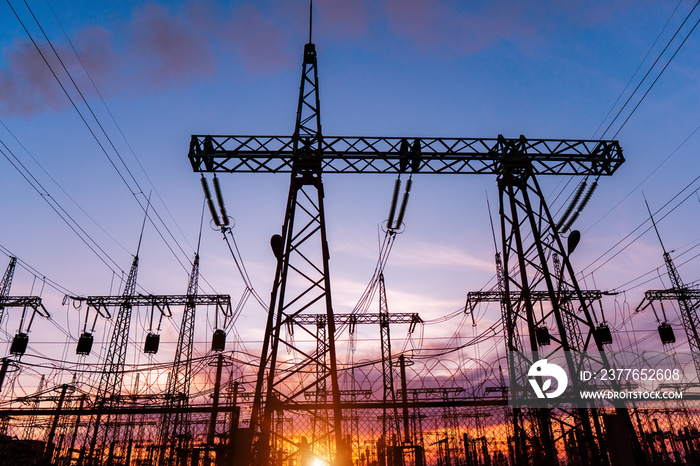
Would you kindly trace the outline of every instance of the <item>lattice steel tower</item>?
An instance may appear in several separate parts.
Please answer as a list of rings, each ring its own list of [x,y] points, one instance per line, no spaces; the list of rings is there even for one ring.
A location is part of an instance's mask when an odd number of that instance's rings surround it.
[[[178,408],[164,414],[161,421],[160,440],[161,449],[159,463],[160,465],[171,464],[174,451],[177,446],[177,440],[184,437],[189,427],[189,420],[190,416],[185,410],[189,403],[190,389],[192,378],[192,357],[194,338],[195,315],[199,273],[199,252],[194,255],[192,270],[189,278],[187,292],[187,301],[184,308],[174,359],[166,390],[166,407],[171,408]],[[169,445],[169,455],[165,456]]]
[[[582,351],[601,348],[589,310],[590,301],[581,290],[535,175],[611,176],[624,160],[617,140],[564,140],[513,138],[453,138],[349,137],[324,135],[321,131],[316,49],[311,40],[305,47],[295,130],[292,136],[235,135],[231,136],[192,135],[189,156],[194,172],[291,173],[291,181],[282,234],[273,236],[271,245],[278,260],[270,304],[251,421],[257,438],[255,452],[257,464],[273,464],[273,449],[284,451],[283,456],[296,456],[306,443],[275,433],[274,416],[286,413],[300,416],[303,394],[317,393],[330,383],[330,403],[323,404],[329,417],[318,416],[318,411],[306,411],[309,417],[328,419],[310,442],[313,453],[336,465],[348,461],[342,433],[342,417],[335,348],[336,332],[330,289],[329,254],[324,215],[322,174],[410,173],[415,174],[486,174],[498,177],[503,256],[504,309],[508,349],[538,351],[537,330],[539,323],[553,322],[550,337],[558,348]],[[296,318],[320,307],[326,316],[327,342],[318,342],[317,329],[295,324]],[[598,455],[588,411],[575,409],[570,414],[587,439],[588,456],[594,462]],[[553,309],[541,318],[536,317],[532,292],[538,289],[549,297]],[[544,461],[552,464],[557,457],[550,432],[540,432]],[[511,381],[526,378],[523,361],[509,370]],[[532,457],[520,441],[521,464],[542,459]],[[549,412],[538,414],[540,431],[549,429]],[[297,345],[292,334],[301,330],[308,346]],[[636,438],[626,411],[618,412],[625,419],[635,444]],[[524,433],[524,419],[519,419],[519,433]],[[569,369],[574,374],[578,366],[573,360]],[[330,438],[333,444],[323,447]]]

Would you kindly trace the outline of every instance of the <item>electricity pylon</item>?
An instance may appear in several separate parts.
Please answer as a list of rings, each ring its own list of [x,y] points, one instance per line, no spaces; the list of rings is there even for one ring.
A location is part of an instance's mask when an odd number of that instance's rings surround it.
[[[415,174],[488,174],[498,176],[503,255],[503,283],[510,349],[538,350],[532,290],[540,289],[547,293],[553,308],[548,319],[554,323],[550,338],[564,350],[603,349],[597,338],[588,302],[575,279],[573,269],[535,176],[542,175],[609,176],[624,162],[619,142],[612,140],[573,140],[509,138],[431,138],[326,136],[321,132],[316,46],[310,41],[305,46],[295,131],[291,136],[232,135],[228,136],[192,135],[189,156],[194,172],[261,173],[290,173],[291,181],[282,235],[274,235],[271,243],[277,262],[251,420],[251,425],[257,437],[255,452],[258,465],[272,462],[272,445],[278,446],[291,457],[299,455],[299,446],[307,444],[276,433],[273,417],[286,411],[300,414],[297,399],[330,383],[330,403],[326,404],[328,416],[319,416],[317,411],[307,413],[310,417],[328,419],[311,442],[311,449],[334,438],[334,444],[327,450],[317,449],[312,452],[328,462],[339,464],[346,461],[342,427],[335,344],[337,336],[330,290],[329,253],[324,214],[322,174],[410,173]],[[287,323],[317,307],[323,308],[328,327],[325,341],[320,343],[317,330],[304,329],[308,347],[297,345]],[[577,428],[583,429],[588,439],[594,438],[586,410],[574,412]],[[556,454],[553,443],[545,445],[547,461],[554,462]],[[511,374],[511,381],[527,376],[519,369]],[[597,457],[593,441],[588,448],[593,462]],[[554,265],[555,255],[563,261],[559,268]],[[517,291],[518,299],[511,299],[510,290]],[[565,303],[562,295],[573,296]],[[578,366],[572,362],[570,371]]]

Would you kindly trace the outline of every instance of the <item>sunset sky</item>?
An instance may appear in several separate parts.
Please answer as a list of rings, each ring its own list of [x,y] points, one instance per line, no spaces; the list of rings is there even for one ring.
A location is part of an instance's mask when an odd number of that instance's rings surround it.
[[[183,294],[198,235],[203,198],[198,175],[192,172],[187,157],[190,134],[292,134],[295,116],[303,46],[308,40],[308,3],[304,1],[216,2],[108,2],[36,0],[0,4],[0,216],[0,246],[37,271],[39,279],[22,267],[17,269],[11,295],[39,294],[43,276],[64,288],[60,291],[45,285],[42,296],[55,321],[76,338],[82,329],[77,311],[61,303],[64,291],[86,296],[115,293],[136,249],[146,198],[151,194],[157,228],[147,223],[140,253],[139,285],[141,292]],[[668,287],[660,244],[650,227],[642,193],[656,214],[660,233],[687,284],[700,279],[699,163],[697,153],[700,118],[700,35],[691,31],[700,17],[692,2],[581,1],[475,2],[412,0],[353,1],[320,0],[314,2],[313,41],[317,45],[323,131],[326,135],[513,137],[620,140],[626,161],[614,176],[601,179],[596,193],[574,226],[582,232],[582,242],[571,260],[585,287],[622,292],[605,300],[606,316],[615,328],[636,307],[646,289]],[[488,196],[496,223],[498,197],[495,176],[415,176],[404,232],[398,236],[385,273],[391,312],[419,312],[425,320],[438,320],[463,308],[467,293],[492,285],[494,249],[486,201]],[[379,225],[387,217],[394,176],[329,175],[324,178],[335,313],[350,313],[370,278],[378,255]],[[289,175],[234,174],[220,176],[228,211],[235,220],[234,235],[256,292],[268,300],[275,264],[268,238],[282,229]],[[220,233],[210,229],[206,212],[201,248],[202,293],[228,293],[236,303],[245,288]],[[237,331],[258,351],[265,311],[251,299],[238,319]],[[578,181],[552,177],[540,179],[556,218],[561,214]],[[56,351],[75,361],[74,349],[66,350],[64,335],[52,339],[57,327],[36,320],[30,341],[54,340]],[[443,324],[425,325],[426,346],[440,346],[456,332],[462,316]],[[498,307],[481,308],[476,329],[464,320],[462,339],[480,332],[498,319]],[[660,346],[650,310],[634,320],[634,332]],[[11,336],[17,329],[20,315],[13,309],[1,324]],[[82,241],[50,206],[47,200],[84,231]],[[202,348],[211,330],[212,314],[200,325]],[[73,79],[72,83],[42,34],[42,28]],[[26,30],[44,54],[55,76],[36,50]],[[627,324],[620,338],[627,342],[632,328]],[[13,166],[24,166],[31,185]],[[177,339],[170,326],[164,340]],[[0,254],[0,271],[10,259]],[[96,340],[108,339],[100,326]],[[146,316],[138,315],[142,333]],[[670,320],[679,320],[669,306]]]

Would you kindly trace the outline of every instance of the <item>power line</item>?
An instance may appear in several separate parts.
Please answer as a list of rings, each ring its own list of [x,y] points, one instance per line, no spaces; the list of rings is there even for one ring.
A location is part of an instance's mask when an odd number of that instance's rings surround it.
[[[700,3],[698,0],[693,7],[661,52],[645,74],[642,79],[630,95],[603,133],[601,137],[605,137],[608,132],[640,88],[656,65],[662,57],[668,48],[677,36],[692,14]],[[683,40],[674,53],[646,91],[642,97],[637,103],[615,134],[612,139],[616,137],[653,87],[689,37],[692,33],[700,21],[700,17],[698,20]]]
[[[101,248],[97,243],[60,204],[51,195],[35,177],[31,173],[5,144],[1,139],[0,144],[4,147],[6,151],[0,150],[0,152],[12,166],[30,185],[59,216],[69,227],[88,247],[112,272],[118,273],[115,271],[120,270],[119,266],[104,249]],[[116,267],[116,270],[107,262],[109,261]],[[16,163],[8,156],[8,152],[16,162]],[[23,171],[18,167],[22,167]]]
[[[695,4],[664,48],[659,54],[654,62],[649,68],[642,79],[635,88],[601,136],[604,137],[635,95],[681,30],[692,14],[700,2],[699,0]],[[672,19],[675,15],[682,1],[677,4],[677,5],[659,33],[651,46],[626,85],[594,133],[594,138],[600,129],[630,85]],[[683,40],[674,53],[627,117],[615,134],[612,139],[615,139],[653,87],[689,37],[700,22],[700,18],[698,20]],[[678,150],[678,148],[660,164],[636,187],[626,196],[601,217],[593,226],[599,222],[615,209],[653,174],[662,165]],[[555,197],[554,202],[556,201],[571,183],[572,178],[570,178]],[[573,191],[568,197],[566,201],[570,201],[574,193]],[[700,125],[691,135],[695,133],[700,127]],[[588,177],[582,182],[583,183],[587,182]]]
[[[145,208],[142,204],[137,195],[144,193],[137,181],[107,134],[104,128],[88,103],[80,89],[57,52],[26,1],[24,3],[55,55],[95,121],[127,172],[137,189],[132,188],[125,176],[118,167],[73,99],[70,95],[46,57],[10,2],[10,0],[6,0],[14,14],[37,51],[59,85],[84,124],[127,188],[144,212]],[[188,270],[177,255],[163,235],[160,229],[149,215],[149,219],[159,235],[180,265],[186,272]],[[169,232],[170,236],[174,238],[172,234],[159,215],[154,208],[154,212],[165,228]],[[177,241],[175,242],[182,252],[186,255]]]
[[[580,275],[591,275],[630,246],[652,228],[651,226],[646,229],[614,254],[599,265],[586,274],[584,274],[584,271],[591,268],[604,257],[611,252],[618,246],[649,222],[646,218],[642,223],[593,261],[587,266],[580,270]],[[653,214],[656,215],[663,209],[680,196],[696,182],[700,177],[699,175],[689,183],[679,192],[675,195]],[[660,221],[665,218],[682,204],[691,196],[700,190],[700,186],[692,191],[675,205],[666,213],[657,219]]]
[[[624,94],[627,90],[656,45],[664,32],[667,28],[671,20],[675,15],[683,0],[680,0],[676,6],[661,30],[634,72],[625,86],[618,96],[616,100],[595,131],[593,135],[594,138],[605,122],[613,111],[615,107],[621,99]],[[660,54],[657,61],[661,56]],[[647,73],[651,71],[651,68]]]
[[[165,202],[143,166],[140,160],[126,136],[121,127],[118,123],[107,103],[88,70],[55,11],[48,0],[46,0],[47,5],[51,11],[54,17],[85,73],[100,99],[108,114],[137,163],[156,195],[163,205],[170,218],[189,247],[194,250],[192,246]]]
[[[84,214],[104,233],[121,248],[126,252],[131,253],[126,248],[93,218],[62,186],[44,167],[15,135],[5,124],[1,119],[0,123],[15,141],[50,180],[52,181],[69,200],[73,202],[78,209]],[[6,144],[0,140],[0,142],[8,151],[10,150]],[[18,160],[17,155],[13,153],[13,157]],[[29,171],[23,164],[23,168],[29,173]]]

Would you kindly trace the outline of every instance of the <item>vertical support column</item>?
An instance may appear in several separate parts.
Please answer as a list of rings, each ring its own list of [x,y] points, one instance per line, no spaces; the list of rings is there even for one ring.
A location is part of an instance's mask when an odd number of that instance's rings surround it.
[[[207,445],[210,446],[214,445],[214,440],[216,429],[216,425],[218,414],[218,409],[221,381],[223,362],[223,354],[219,353],[217,356],[216,375],[214,389],[212,396],[212,408],[209,425],[207,439]]]
[[[173,408],[178,407],[180,411],[176,413],[168,412],[164,413],[161,419],[159,439],[160,447],[158,465],[163,466],[171,464],[178,436],[185,434],[189,424],[189,415],[184,412],[189,403],[190,384],[192,379],[191,361],[192,357],[196,306],[195,301],[198,290],[199,266],[199,254],[195,253],[191,274],[189,278],[187,292],[188,301],[185,305],[172,367],[166,390],[166,406]],[[171,448],[168,454],[168,444]]]
[[[0,368],[0,393],[2,390],[8,369],[10,361],[10,359],[8,358],[2,358],[2,365]]]
[[[60,417],[60,413],[62,409],[68,387],[68,384],[63,384],[57,405],[56,410],[47,439],[46,443],[45,452],[45,460],[49,463],[51,463],[53,455],[54,449],[54,443],[55,432],[57,428]]]
[[[404,443],[407,445],[411,443],[409,427],[409,414],[408,407],[407,396],[406,365],[405,355],[401,354],[399,357],[400,369],[401,384],[402,390],[402,408],[404,431]]]
[[[379,319],[382,359],[383,385],[383,402],[384,406],[382,420],[382,432],[385,438],[386,446],[389,456],[393,455],[395,444],[400,435],[400,424],[394,388],[394,370],[392,362],[389,315],[385,284],[383,274],[379,275]],[[393,412],[391,422],[387,425],[387,413],[389,404],[391,404]]]
[[[294,413],[311,423],[314,418],[325,425],[317,428],[324,433],[321,438],[311,439],[311,447],[316,455],[333,464],[344,465],[350,460],[342,433],[342,416],[335,344],[336,332],[330,287],[329,252],[325,222],[323,185],[321,180],[323,140],[320,121],[320,108],[315,45],[309,42],[304,48],[304,57],[295,130],[293,137],[293,163],[289,194],[281,238],[275,235],[273,247],[278,263],[258,377],[251,421],[258,437],[255,449],[255,465],[269,465],[272,460],[271,445],[279,441],[294,454],[299,444],[277,435],[272,420],[275,413],[293,409],[295,402],[330,382],[331,405],[324,409],[333,415],[316,416],[316,412]],[[320,306],[326,316],[327,334],[322,345],[314,331],[294,323],[294,317],[302,313],[311,313]],[[290,332],[299,327],[309,339],[298,344],[292,339],[282,337],[282,330]],[[324,366],[311,377],[305,377],[300,374],[319,364]],[[282,348],[286,349],[287,359],[281,360]],[[330,442],[328,447],[322,448],[319,442]]]
[[[511,354],[524,346],[519,340],[519,328],[526,331],[528,346],[535,360],[539,358],[540,343],[537,338],[537,329],[544,326],[555,333],[547,343],[547,352],[564,351],[569,373],[576,374],[583,368],[582,363],[573,360],[570,351],[594,350],[601,353],[601,362],[607,367],[602,345],[598,341],[588,303],[582,294],[565,249],[546,204],[544,196],[532,172],[531,163],[526,156],[525,138],[509,143],[499,137],[504,160],[498,180],[503,251],[504,298],[507,315],[508,350]],[[559,412],[574,419],[575,426],[581,433],[585,446],[582,450],[582,464],[596,464],[602,461],[591,426],[589,410],[584,408],[566,410],[568,411],[543,409],[534,410],[544,457],[539,461],[556,465],[556,448],[552,437],[550,423]],[[527,372],[532,362],[524,358],[518,361],[511,358],[509,364],[510,379],[522,387],[527,387]],[[546,290],[552,309],[548,316],[536,317],[531,292],[539,287]],[[518,461],[526,463],[524,443],[518,436],[524,429],[524,418],[516,407],[515,427]],[[575,297],[576,305],[562,297],[562,290]],[[563,257],[563,268],[557,273],[556,257]],[[628,413],[624,412],[631,434],[636,439]],[[576,390],[578,382],[575,378],[573,383]]]
[[[134,296],[135,292],[139,259],[137,249],[122,295],[125,299],[118,311],[109,345],[105,359],[96,398],[96,404],[101,408],[113,407],[117,402],[122,388],[127,347],[132,311],[132,306],[129,298]],[[101,444],[104,447],[118,437],[118,426],[111,426],[111,416],[107,415],[107,421],[102,424],[101,411],[95,418],[92,435],[87,434],[86,439],[91,437],[89,446],[88,465],[101,464],[102,460],[94,457],[95,450],[99,438],[103,438]]]
[[[239,410],[237,409],[237,400],[240,382],[236,381],[233,384],[232,405],[234,409],[231,411],[229,427],[229,433],[227,453],[228,459],[228,464],[233,465],[235,462],[236,446],[236,442],[239,420]]]

